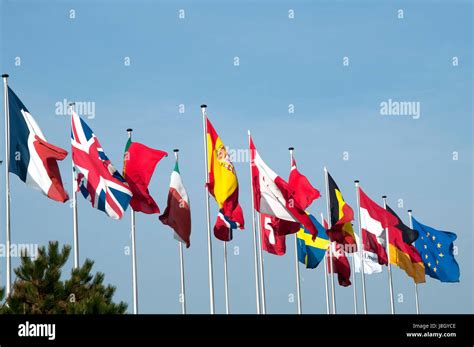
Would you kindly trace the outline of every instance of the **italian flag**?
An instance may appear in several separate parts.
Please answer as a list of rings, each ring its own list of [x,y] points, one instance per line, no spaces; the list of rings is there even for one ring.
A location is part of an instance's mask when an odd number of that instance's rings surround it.
[[[177,160],[174,169],[171,175],[170,186],[167,202],[167,206],[163,214],[159,218],[163,224],[170,226],[175,232],[175,238],[181,242],[186,243],[186,247],[189,248],[190,244],[191,224],[191,218],[189,200],[188,196],[182,181]]]

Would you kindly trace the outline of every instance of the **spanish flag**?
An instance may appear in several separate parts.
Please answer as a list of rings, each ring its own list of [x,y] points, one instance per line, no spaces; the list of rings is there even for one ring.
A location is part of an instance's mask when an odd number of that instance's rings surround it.
[[[418,232],[405,225],[394,211],[387,205],[387,211],[397,218],[398,222],[396,226],[388,228],[389,236],[389,241],[390,263],[396,265],[405,271],[407,275],[413,278],[416,283],[425,283],[425,267],[423,261],[419,252],[411,243],[415,241],[418,237]]]
[[[220,212],[223,216],[228,221],[230,226],[237,225],[240,229],[244,228],[243,212],[238,202],[238,181],[235,169],[230,159],[226,148],[222,141],[216,132],[210,121],[206,117],[207,148],[208,166],[208,183],[207,185],[209,193],[214,197],[219,207]],[[221,223],[216,223],[214,229],[214,233],[217,238],[223,241],[230,241],[232,238],[232,232],[231,227],[227,228],[223,228]],[[223,219],[219,217],[217,222]]]
[[[327,173],[329,190],[330,212],[331,227],[328,231],[332,241],[336,241],[338,243],[353,245],[351,251],[357,251],[357,246],[351,221],[352,222],[354,218],[354,214],[352,208],[345,202],[341,193],[337,185],[329,173]],[[350,251],[350,249],[346,249],[346,251]]]

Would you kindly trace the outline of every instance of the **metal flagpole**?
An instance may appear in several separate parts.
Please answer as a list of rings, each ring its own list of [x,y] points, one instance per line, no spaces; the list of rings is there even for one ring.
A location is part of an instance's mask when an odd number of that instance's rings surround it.
[[[257,314],[261,314],[260,299],[259,277],[258,268],[258,256],[257,237],[257,233],[255,217],[255,210],[253,194],[252,166],[250,152],[249,157],[250,179],[251,192],[252,218],[253,238],[254,258],[254,262],[255,282],[256,298],[256,302]],[[250,131],[248,131],[249,146],[250,144]]]
[[[205,194],[206,214],[207,218],[208,254],[208,262],[209,280],[210,310],[210,314],[215,314],[214,291],[213,268],[212,255],[211,227],[210,226],[210,214],[209,197],[207,183],[208,185],[208,164],[207,141],[207,128],[206,123],[207,115],[206,111],[207,105],[203,104],[201,107],[203,126],[203,142],[204,146],[205,180],[206,184],[205,189]]]
[[[257,234],[257,243],[259,259],[260,280],[261,300],[261,314],[266,314],[266,297],[265,292],[264,269],[264,261],[262,249],[262,240],[261,231],[260,214],[256,211],[254,211],[256,218],[256,223],[255,223]],[[249,148],[250,146],[250,135],[251,137],[250,131],[248,131],[249,141]],[[250,162],[250,171],[254,163]],[[253,191],[253,181],[252,183],[252,193]]]
[[[329,270],[331,278],[331,285],[332,307],[332,313],[335,314],[337,313],[336,309],[335,288],[334,280],[333,261],[333,245],[331,241],[330,240],[329,249]],[[328,224],[328,228],[331,228],[331,219],[330,204],[329,187],[328,176],[328,172],[326,167],[324,167],[325,178],[326,192],[327,210]]]
[[[184,264],[183,244],[182,244],[181,240],[178,240],[179,249],[180,269],[180,276],[181,292],[180,299],[182,310],[182,314],[186,314],[186,304],[185,285]],[[174,149],[173,151],[174,153],[176,162],[178,162],[178,155],[179,149]]]
[[[386,240],[386,250],[388,261],[388,265],[387,263],[388,269],[389,290],[390,298],[390,302],[391,314],[395,314],[394,302],[393,291],[393,287],[392,276],[390,258],[390,252],[389,233],[388,228],[385,228]],[[385,211],[387,208],[387,201],[386,203],[387,196],[383,195],[382,197]]]
[[[73,187],[72,196],[73,220],[73,237],[74,259],[74,269],[77,269],[79,266],[79,256],[78,233],[78,220],[77,197],[77,184],[76,179],[74,162],[72,160],[72,183]],[[75,103],[73,102],[69,104],[71,112],[71,118],[75,110]]]
[[[186,300],[185,287],[184,266],[184,264],[183,245],[181,241],[178,241],[179,247],[180,266],[181,288],[181,298],[182,314],[186,314]]]
[[[329,297],[328,277],[326,253],[324,256],[324,276],[325,284],[326,302],[327,314],[330,314]],[[324,217],[322,212],[321,215],[321,223],[324,227]]]
[[[136,229],[135,216],[135,212],[130,205],[131,217],[131,229],[132,251],[132,276],[133,298],[133,313],[138,315],[138,298],[137,277],[137,272],[136,249]],[[131,142],[131,136],[133,129],[129,128],[127,130],[128,136]]]
[[[260,221],[260,214],[257,212],[255,212],[256,216],[257,224],[257,236],[259,252],[260,266],[260,276],[261,298],[261,312],[262,314],[266,314],[266,302],[264,274],[264,260],[262,250],[262,241],[261,232],[260,228],[261,228],[259,221]]]
[[[11,248],[10,209],[10,194],[9,173],[10,151],[10,138],[9,115],[8,81],[9,74],[3,74],[2,76],[4,84],[4,102],[5,124],[5,198],[6,220],[6,240],[5,244],[6,252],[6,297],[8,298],[10,294],[11,290],[11,256],[10,252]]]
[[[415,281],[414,285],[415,287],[415,298],[416,314],[418,314],[420,313],[419,306],[418,289],[418,285]],[[412,212],[411,208],[410,210],[408,210],[409,219],[409,223],[410,229],[413,229]]]
[[[295,265],[296,279],[297,301],[297,313],[300,314],[302,313],[301,292],[300,276],[299,267],[298,252],[298,248],[297,233],[295,233],[294,243],[295,247]],[[288,149],[290,153],[290,170],[292,169],[293,163],[293,155],[294,147],[289,147]]]
[[[354,314],[358,314],[358,305],[357,292],[357,288],[355,272],[355,260],[354,253],[351,253],[352,263],[352,269],[353,288],[354,306]]]
[[[224,258],[224,282],[225,300],[225,304],[226,314],[230,314],[229,307],[229,295],[228,280],[228,276],[227,257],[227,241],[223,241]]]
[[[360,203],[360,202],[359,180],[354,181],[356,189],[357,205],[358,222],[359,228],[360,244],[358,244],[361,261],[360,268],[362,281],[363,303],[364,310],[364,314],[367,314],[367,301],[366,297],[365,278],[364,262],[365,262],[364,258],[363,247],[363,239],[361,223],[360,204]]]

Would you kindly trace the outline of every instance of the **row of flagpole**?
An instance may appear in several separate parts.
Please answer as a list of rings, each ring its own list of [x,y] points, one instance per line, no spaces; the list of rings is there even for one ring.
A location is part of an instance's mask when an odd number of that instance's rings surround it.
[[[255,210],[253,195],[252,164],[249,160],[251,183],[252,222],[253,236],[256,306],[257,313],[262,314],[266,313],[263,246],[259,212]],[[9,102],[8,97],[8,74],[2,75],[4,86],[5,138],[5,193],[6,215],[6,290],[7,298],[11,291],[11,263],[10,194],[9,172],[10,152]],[[215,314],[212,244],[210,218],[209,194],[207,185],[209,181],[208,170],[207,121],[206,105],[201,105],[203,123],[205,178],[206,185],[205,190],[207,226],[210,314]],[[337,314],[333,265],[334,245],[331,241],[327,250],[329,265],[325,255],[324,260],[324,273],[326,297],[326,309],[327,313]],[[138,296],[135,212],[131,208],[132,275],[133,301],[133,313],[138,314]],[[359,233],[358,252],[360,252],[361,264],[360,268],[361,276],[364,314],[367,314],[367,303],[364,268],[363,239],[360,212],[360,192],[359,181],[355,181],[357,204]],[[74,268],[79,268],[79,249],[76,180],[74,168],[72,164],[73,190],[72,202],[73,212],[73,232]],[[298,241],[297,234],[295,234],[295,261],[297,313],[302,314],[302,304],[298,252]],[[181,284],[180,301],[183,315],[186,313],[184,259],[182,243],[178,241],[179,247],[180,279]],[[230,314],[227,256],[227,241],[223,242],[225,309],[227,314]],[[394,305],[392,275],[391,271],[389,239],[388,230],[385,228],[386,240],[386,250],[388,258],[388,276],[391,314],[395,313]],[[327,202],[327,214],[328,228],[331,228],[331,219],[328,171],[324,167]],[[353,277],[354,303],[354,313],[358,313],[356,280],[354,271]],[[416,313],[419,314],[418,287],[415,282],[415,297]],[[292,168],[294,147],[290,147],[290,169]],[[412,211],[408,210],[410,226],[412,229]],[[176,163],[178,160],[178,149],[174,149]],[[75,103],[70,103],[70,109],[74,112]],[[386,208],[386,196],[382,196],[385,210]],[[133,129],[127,129],[129,140]],[[355,270],[355,261],[353,255],[352,264]],[[324,218],[321,212],[322,223],[324,224]],[[250,144],[250,131],[248,131],[249,142]]]

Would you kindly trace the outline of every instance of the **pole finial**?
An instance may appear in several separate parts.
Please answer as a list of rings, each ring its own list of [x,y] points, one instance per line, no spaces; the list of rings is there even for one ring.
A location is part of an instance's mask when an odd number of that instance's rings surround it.
[[[70,106],[74,106],[75,104],[75,102],[71,102],[67,105]]]
[[[413,211],[410,209],[407,211],[410,213]]]
[[[359,182],[359,180],[356,180],[353,182],[358,184]]]
[[[387,197],[388,196],[384,195],[383,194],[382,199],[386,199]]]
[[[293,151],[294,149],[294,147],[289,147],[288,149],[289,151]]]
[[[126,130],[127,132],[131,132],[134,130],[131,128],[127,128]]]
[[[202,104],[201,107],[202,108],[207,108],[207,105],[206,104]]]
[[[173,149],[174,154],[175,153],[178,153],[179,151],[179,149]]]
[[[10,76],[7,74],[2,74],[2,78],[7,78]]]

